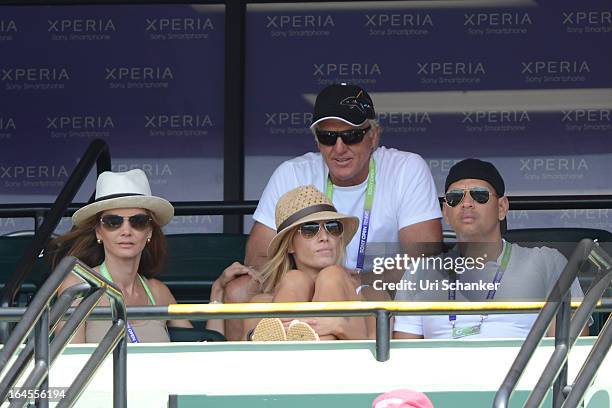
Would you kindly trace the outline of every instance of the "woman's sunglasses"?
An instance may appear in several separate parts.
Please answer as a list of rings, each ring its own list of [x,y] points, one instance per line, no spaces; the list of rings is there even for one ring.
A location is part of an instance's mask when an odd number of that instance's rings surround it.
[[[480,204],[486,204],[489,200],[491,195],[496,195],[485,188],[481,187],[475,187],[468,189],[452,189],[448,191],[445,195],[445,201],[450,207],[454,207],[458,205],[464,200],[465,194],[469,191],[470,195],[474,201]]]
[[[308,222],[301,225],[298,230],[303,237],[307,239],[311,239],[315,237],[319,232],[322,224],[329,234],[333,236],[338,237],[343,234],[343,225],[340,221],[336,220],[329,220],[331,221],[319,222]]]
[[[320,144],[328,146],[334,146],[336,143],[338,137],[340,137],[345,145],[352,145],[360,143],[364,137],[371,128],[371,126],[361,129],[354,129],[343,131],[326,131],[315,129],[315,134],[317,139]]]
[[[113,214],[108,214],[101,216],[100,221],[101,225],[108,230],[116,230],[120,228],[123,224],[126,219],[128,220],[131,227],[136,230],[140,231],[144,230],[151,225],[152,219],[149,215],[145,214],[138,214],[127,217],[125,217]]]

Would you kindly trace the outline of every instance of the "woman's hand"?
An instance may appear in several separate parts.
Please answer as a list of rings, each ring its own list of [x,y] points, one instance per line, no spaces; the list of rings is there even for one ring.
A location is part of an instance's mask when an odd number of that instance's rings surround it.
[[[238,262],[234,262],[224,270],[220,276],[215,281],[212,286],[211,293],[211,301],[218,302],[223,302],[223,294],[225,287],[229,282],[238,277],[244,275],[249,275],[255,280],[259,282],[259,275],[255,269],[249,266],[245,266]]]
[[[252,267],[243,265],[238,262],[234,262],[224,270],[220,276],[217,280],[223,288],[230,281],[238,277],[246,274],[250,275],[254,279],[258,280],[258,275],[256,271]]]

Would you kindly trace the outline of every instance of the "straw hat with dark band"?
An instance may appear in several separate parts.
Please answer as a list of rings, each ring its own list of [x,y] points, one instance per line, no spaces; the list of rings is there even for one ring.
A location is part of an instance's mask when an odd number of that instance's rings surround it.
[[[284,194],[279,200],[276,206],[275,216],[275,220],[277,228],[277,233],[272,240],[268,248],[268,256],[271,257],[275,254],[284,236],[293,228],[299,225],[309,222],[331,220],[340,220],[344,227],[343,237],[345,244],[348,244],[354,235],[359,224],[359,219],[356,217],[338,213],[330,200],[321,192],[312,185],[297,187]]]
[[[113,172],[107,171],[102,173],[97,179],[95,201],[81,208],[73,214],[72,219],[75,226],[78,226],[86,220],[100,212],[112,209],[125,208],[143,208],[152,212],[157,222],[162,226],[168,223],[172,218],[174,214],[174,209],[170,202],[160,197],[152,196],[150,186],[146,174],[140,169],[134,169],[126,172]]]

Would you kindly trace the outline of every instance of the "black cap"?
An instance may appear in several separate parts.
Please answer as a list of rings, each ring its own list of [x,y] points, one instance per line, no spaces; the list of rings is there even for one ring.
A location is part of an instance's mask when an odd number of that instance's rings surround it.
[[[486,181],[493,186],[497,195],[501,198],[505,192],[505,185],[502,177],[496,168],[492,163],[473,158],[469,158],[461,161],[452,166],[446,179],[445,186],[445,191],[447,191],[450,185],[462,179],[477,179]]]
[[[323,89],[318,95],[315,102],[312,127],[323,120],[330,119],[337,119],[343,121],[352,126],[360,126],[368,119],[375,119],[375,113],[373,103],[367,92],[358,86],[344,83],[331,85]]]

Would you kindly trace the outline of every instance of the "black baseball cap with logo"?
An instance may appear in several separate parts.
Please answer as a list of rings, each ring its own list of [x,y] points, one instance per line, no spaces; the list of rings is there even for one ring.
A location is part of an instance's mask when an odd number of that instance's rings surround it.
[[[454,165],[450,169],[445,182],[445,191],[447,191],[450,185],[463,179],[478,179],[488,182],[494,189],[499,198],[505,195],[505,184],[501,175],[495,166],[489,162],[473,158],[469,158],[458,162]]]
[[[355,127],[363,125],[369,119],[375,119],[375,112],[372,100],[366,91],[358,86],[344,83],[330,85],[323,89],[318,95],[315,102],[313,117],[311,128],[314,128],[319,122],[329,119],[337,119]]]

